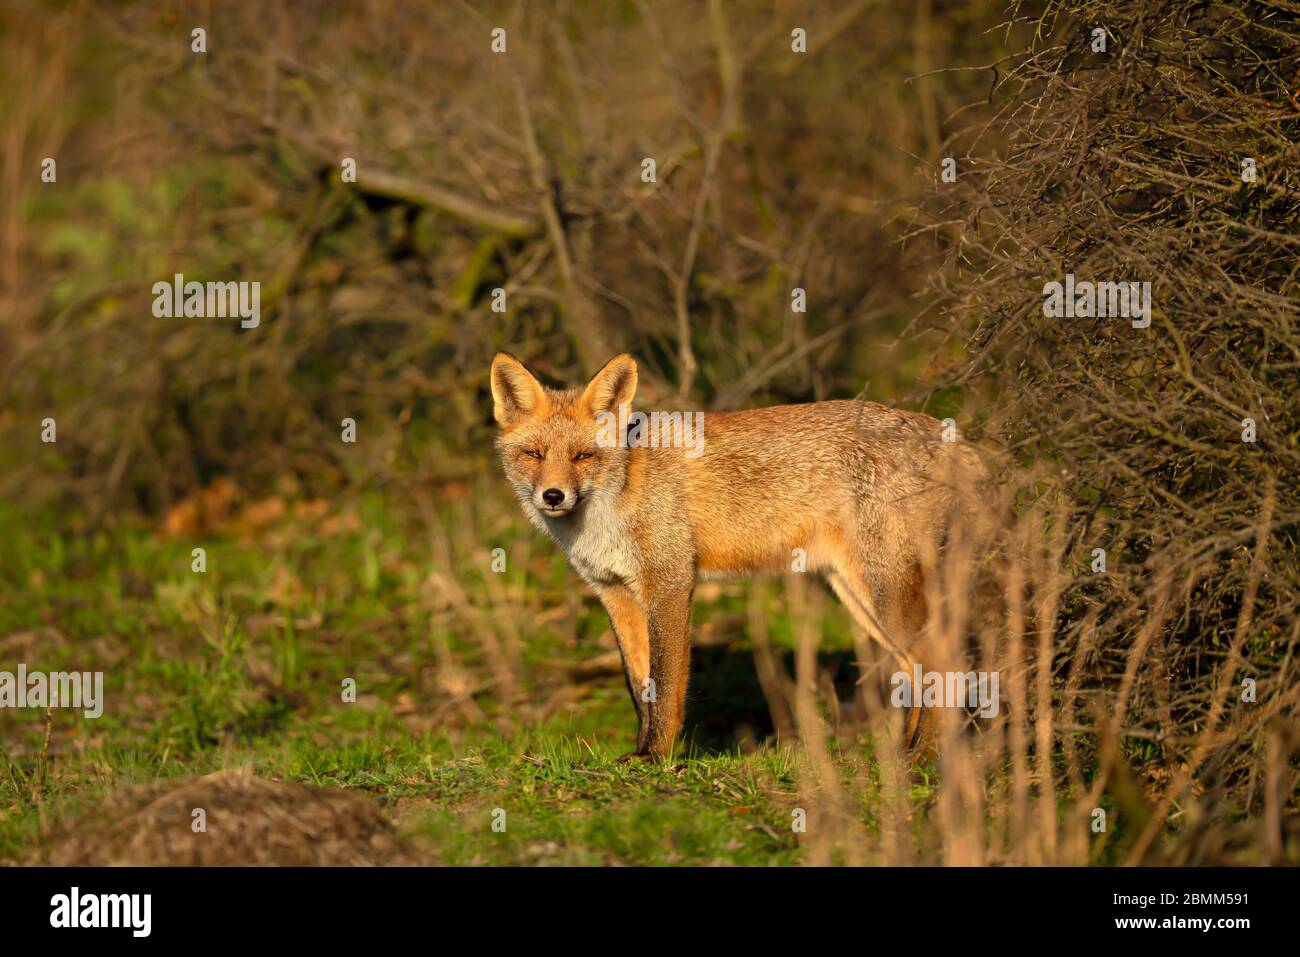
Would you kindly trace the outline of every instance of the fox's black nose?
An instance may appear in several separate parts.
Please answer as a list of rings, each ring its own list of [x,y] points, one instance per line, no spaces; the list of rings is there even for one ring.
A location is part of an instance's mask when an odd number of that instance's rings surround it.
[[[562,503],[565,497],[565,493],[557,488],[552,488],[544,491],[542,495],[543,500],[548,507],[556,507]]]

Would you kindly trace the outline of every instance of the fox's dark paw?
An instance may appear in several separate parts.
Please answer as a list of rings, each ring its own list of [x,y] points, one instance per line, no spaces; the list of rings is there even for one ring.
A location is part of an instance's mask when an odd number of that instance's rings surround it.
[[[655,756],[648,752],[628,752],[617,758],[617,763],[624,764],[635,762],[642,762],[654,760]]]

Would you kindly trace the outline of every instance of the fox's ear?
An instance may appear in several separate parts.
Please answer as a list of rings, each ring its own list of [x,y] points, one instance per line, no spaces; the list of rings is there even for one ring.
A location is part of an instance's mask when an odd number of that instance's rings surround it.
[[[621,354],[611,359],[592,379],[583,393],[583,401],[593,413],[606,412],[613,412],[621,406],[630,404],[634,396],[637,385],[637,368],[635,360],[627,354]]]
[[[542,386],[523,364],[507,353],[498,352],[492,362],[490,381],[494,405],[494,417],[498,424],[504,428],[536,413],[547,402]]]

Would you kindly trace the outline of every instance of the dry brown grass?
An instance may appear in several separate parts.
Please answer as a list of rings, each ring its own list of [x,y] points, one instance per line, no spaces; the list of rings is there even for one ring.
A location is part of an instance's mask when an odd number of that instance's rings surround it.
[[[1300,818],[1297,814],[1296,664],[1289,660],[1275,672],[1255,667],[1241,655],[1253,603],[1243,606],[1232,646],[1205,672],[1204,688],[1182,693],[1169,677],[1168,631],[1173,610],[1189,600],[1196,583],[1160,573],[1134,594],[1113,625],[1098,602],[1072,607],[1081,581],[1061,571],[1065,510],[1014,509],[1015,487],[992,507],[1002,527],[992,550],[982,555],[959,538],[927,560],[927,600],[932,613],[919,647],[926,671],[1000,673],[1002,710],[994,719],[976,718],[970,709],[940,709],[933,740],[941,788],[934,812],[917,822],[917,805],[908,792],[909,766],[897,753],[902,713],[885,702],[878,674],[868,668],[855,717],[845,718],[845,703],[818,692],[812,647],[821,617],[802,582],[791,581],[804,630],[794,676],[776,675],[773,709],[790,713],[803,752],[799,802],[845,825],[818,831],[809,858],[816,862],[1072,865],[1106,862],[1128,864],[1294,864],[1300,861]],[[1269,526],[1266,514],[1260,522],[1251,582],[1257,585]],[[875,742],[873,763],[843,745],[865,735]],[[1249,674],[1258,680],[1258,699],[1243,702],[1240,679]],[[879,827],[865,831],[855,817],[859,807],[871,807]],[[827,715],[837,715],[838,745],[829,746]],[[1094,830],[1096,809],[1105,809],[1105,829]],[[1122,628],[1131,622],[1137,633],[1128,642]]]

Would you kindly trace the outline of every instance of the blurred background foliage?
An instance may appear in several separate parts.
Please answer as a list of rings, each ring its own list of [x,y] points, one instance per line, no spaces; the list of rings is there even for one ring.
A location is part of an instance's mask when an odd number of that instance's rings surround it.
[[[222,473],[254,492],[289,472],[319,490],[372,483],[457,481],[482,469],[490,446],[486,369],[495,349],[510,349],[556,380],[573,381],[623,349],[642,361],[645,402],[680,400],[711,409],[859,394],[952,413],[962,394],[937,389],[934,373],[958,351],[899,339],[926,305],[916,297],[936,245],[902,239],[962,126],[945,121],[988,83],[988,74],[946,72],[903,83],[942,65],[993,61],[1006,41],[982,9],[963,4],[644,4],[619,3],[184,5],[11,7],[4,33],[9,72],[4,295],[11,318],[0,331],[7,407],[60,419],[57,455],[19,427],[5,444],[18,454],[6,490],[77,498],[95,515],[123,506],[157,513]],[[153,318],[151,285],[176,273],[201,281],[235,279],[262,283],[262,327]],[[58,184],[43,184],[33,172],[42,156],[58,157]],[[357,448],[335,440],[344,415],[359,422]],[[190,26],[206,23],[208,53],[190,52]],[[807,29],[810,53],[791,53],[791,28]],[[490,31],[505,28],[508,53],[492,54]],[[491,311],[491,289],[506,289],[507,312]],[[642,159],[656,160],[657,183],[641,182]],[[807,313],[791,310],[793,288],[807,290]],[[356,160],[357,183],[342,182],[343,158]],[[32,482],[32,468],[62,481]]]

